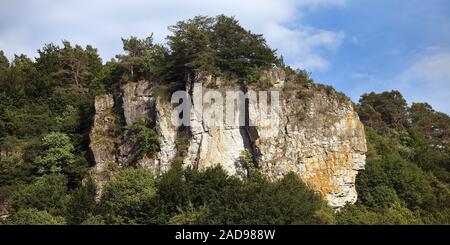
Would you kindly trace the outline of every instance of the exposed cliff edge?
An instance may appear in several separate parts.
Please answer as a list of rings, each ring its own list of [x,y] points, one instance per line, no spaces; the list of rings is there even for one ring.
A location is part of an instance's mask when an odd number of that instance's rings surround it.
[[[136,83],[129,83],[122,86],[120,94],[114,96],[110,94],[95,97],[95,112],[94,123],[90,133],[90,147],[96,164],[92,171],[92,175],[97,184],[100,194],[103,186],[119,169],[128,165],[128,158],[132,152],[126,127],[131,125],[140,117],[144,116],[150,119],[160,139],[160,150],[156,156],[152,158],[145,156],[136,163],[139,165],[150,169],[156,173],[164,172],[169,169],[171,161],[175,155],[176,151],[175,139],[176,135],[176,130],[170,122],[170,117],[171,109],[168,103],[154,96],[151,83],[145,81],[141,81]]]
[[[332,207],[341,207],[348,202],[352,203],[356,201],[355,179],[358,171],[364,168],[366,147],[364,128],[349,99],[331,89],[314,84],[306,84],[289,87],[285,73],[275,70],[265,74],[265,78],[273,85],[271,89],[280,92],[280,109],[268,113],[277,118],[278,122],[277,127],[268,126],[266,119],[258,116],[259,109],[256,104],[248,103],[245,114],[241,115],[236,111],[237,118],[244,116],[255,125],[254,127],[229,125],[217,128],[208,127],[202,113],[190,113],[190,137],[186,156],[183,161],[184,166],[191,166],[200,169],[220,165],[230,174],[245,175],[247,170],[240,161],[239,157],[245,149],[249,149],[255,156],[257,167],[263,174],[272,179],[277,179],[291,171],[297,173],[302,180],[313,189],[321,193]],[[92,173],[101,187],[114,172],[114,166],[119,168],[125,166],[127,157],[130,153],[125,134],[112,129],[132,124],[138,116],[145,115],[153,122],[153,126],[160,138],[160,152],[152,158],[143,157],[138,164],[147,167],[157,174],[168,170],[177,150],[176,140],[177,130],[171,123],[171,106],[169,102],[156,96],[153,91],[154,85],[148,81],[125,84],[114,100],[112,95],[97,96],[95,102],[96,115],[91,134],[91,148],[97,163]],[[193,98],[200,98],[209,88],[214,87],[223,94],[230,89],[240,89],[219,79],[208,77],[199,77],[186,86]],[[202,100],[193,99],[193,103],[202,103]],[[205,101],[203,110],[210,109]]]

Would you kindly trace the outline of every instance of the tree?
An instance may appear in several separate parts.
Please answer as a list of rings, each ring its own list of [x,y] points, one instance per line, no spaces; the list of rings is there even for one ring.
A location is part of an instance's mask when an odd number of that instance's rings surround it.
[[[442,150],[438,147],[436,147],[436,140],[426,136],[420,129],[410,129],[411,142],[409,144],[412,150],[410,154],[408,155],[408,159],[413,162],[423,170],[431,173],[439,179],[446,183],[450,183],[450,165],[448,164],[450,161],[450,154]]]
[[[220,70],[228,72],[240,78],[248,79],[254,68],[270,68],[276,64],[280,64],[280,60],[275,56],[275,50],[270,49],[262,35],[254,34],[244,29],[235,18],[222,15],[220,15],[215,18],[215,24],[213,25],[211,37],[211,48],[215,51],[216,63]],[[250,83],[255,81],[246,81]]]
[[[63,46],[64,46],[61,50],[61,54],[62,68],[59,72],[59,74],[62,78],[75,84],[80,89],[82,85],[87,79],[90,74],[88,68],[88,63],[86,54],[81,46],[77,45],[74,47],[72,47],[69,41],[63,41]]]
[[[337,223],[341,225],[401,225],[422,224],[422,220],[413,212],[399,203],[395,202],[388,207],[376,211],[376,212],[368,210],[365,206],[348,205],[341,209],[336,215]]]
[[[88,219],[94,213],[96,205],[96,185],[92,178],[88,178],[82,185],[82,186],[75,190],[72,194],[69,201],[67,211],[68,209],[67,222],[70,224],[80,224],[84,221]]]
[[[123,75],[125,71],[124,67],[115,61],[109,61],[104,65],[102,66],[100,70],[96,73],[89,84],[89,89],[92,96],[103,94],[109,92],[116,91],[119,89],[121,80]]]
[[[26,96],[28,96],[32,98],[37,97],[42,94],[43,89],[39,82],[36,78],[38,77],[36,69],[33,62],[27,56],[22,54],[23,55],[15,55],[10,67],[10,71],[5,84],[3,88],[10,93],[21,105]]]
[[[64,216],[66,211],[67,204],[69,196],[67,194],[67,178],[62,175],[45,175],[47,176],[40,177],[34,182],[23,187],[13,194],[11,204],[12,213],[17,212],[21,209],[28,209],[30,208],[48,212],[49,214],[57,216]]]
[[[149,127],[150,122],[149,122],[148,118],[138,118],[137,121],[127,128],[129,130],[128,133],[132,146],[132,150],[133,154],[129,158],[129,163],[134,164],[141,159],[146,155],[151,157],[159,151],[160,143],[158,136],[154,130]]]
[[[407,126],[407,105],[406,101],[401,94],[397,91],[392,91],[390,92],[384,92],[380,94],[377,94],[373,92],[369,94],[365,94],[361,96],[360,102],[361,106],[370,105],[374,110],[380,114],[382,120],[391,128],[400,129]]]
[[[172,216],[168,222],[168,224],[175,225],[196,225],[205,223],[208,216],[209,209],[205,206],[195,209],[191,203],[189,203],[188,208],[187,206],[186,211],[182,209],[180,209],[180,213],[173,216]]]
[[[147,169],[141,168],[128,168],[122,170],[117,176],[113,177],[111,181],[105,186],[104,192],[101,197],[99,205],[100,211],[107,224],[143,224],[148,215],[149,211],[145,209],[145,204],[155,197],[156,192],[155,185],[155,177]]]
[[[32,208],[25,209],[21,209],[11,215],[7,220],[6,224],[11,225],[65,225],[66,223],[63,217],[59,216],[54,216],[50,214],[46,211],[40,211],[36,209]]]
[[[3,85],[6,81],[8,75],[9,67],[9,61],[5,56],[3,51],[1,49],[0,51],[0,85]]]
[[[57,85],[62,85],[61,80],[59,75],[58,75],[63,66],[61,56],[61,48],[53,43],[48,43],[50,44],[45,44],[43,48],[38,50],[39,55],[36,59],[36,67],[39,72],[39,78],[46,87],[51,87]]]
[[[86,45],[84,52],[86,56],[87,64],[87,68],[89,72],[89,76],[88,80],[92,79],[92,78],[95,74],[99,72],[103,65],[102,62],[102,60],[99,55],[97,49],[90,45]]]
[[[82,87],[87,84],[102,67],[102,61],[98,54],[96,49],[89,45],[84,48],[79,45],[72,46],[69,41],[64,40],[62,48],[51,43],[46,45],[42,50],[38,50],[39,56],[36,61],[37,67],[42,75],[41,78],[46,81],[51,85],[64,85],[60,83],[61,79],[66,84],[74,84],[80,93]]]
[[[193,77],[194,73],[199,72],[213,72],[214,66],[214,56],[212,48],[210,46],[210,35],[214,19],[209,17],[201,16],[196,16],[196,17],[187,21],[178,21],[175,26],[170,26],[169,29],[173,34],[167,37],[169,46],[170,46],[172,52],[171,57],[173,65],[173,74],[175,79],[182,80]]]
[[[162,46],[157,44],[153,44],[153,35],[151,35],[144,39],[139,39],[136,37],[132,36],[128,39],[122,38],[123,48],[126,53],[125,55],[117,55],[118,60],[120,65],[128,72],[130,76],[129,81],[136,81],[142,79],[147,79],[154,78],[162,72],[158,67],[163,66],[164,68],[165,57],[167,54],[167,50]]]
[[[42,150],[40,155],[35,159],[35,163],[39,166],[39,173],[43,174],[52,173],[66,173],[69,168],[75,161],[75,157],[73,153],[74,147],[71,142],[69,137],[62,133],[53,132],[43,137],[42,142]]]
[[[153,207],[155,215],[151,215],[153,223],[155,219],[161,223],[220,224],[313,224],[331,220],[317,214],[325,205],[320,196],[305,186],[295,174],[289,174],[279,181],[272,182],[262,177],[255,176],[254,178],[243,181],[236,177],[230,176],[220,167],[215,167],[201,172],[191,169],[184,170],[177,168],[163,175],[158,183],[157,202],[152,204],[160,207]]]
[[[436,205],[436,198],[432,195],[433,192],[425,173],[416,165],[402,158],[393,144],[372,130],[368,129],[366,134],[369,147],[377,152],[371,156],[380,156],[374,159],[371,157],[367,157],[366,169],[360,173],[356,182],[357,189],[360,194],[360,201],[365,205],[372,208],[389,206],[398,197],[405,206],[410,209],[422,209],[432,211]],[[373,200],[372,195],[376,195],[377,201]],[[380,194],[380,188],[384,192]],[[395,191],[395,194],[391,191]]]
[[[446,149],[450,149],[450,117],[444,113],[436,112],[429,104],[425,103],[413,103],[410,109],[409,109],[411,121],[411,126],[415,129],[424,134],[434,145],[437,150],[441,151]]]
[[[243,81],[250,82],[256,81],[259,77],[261,69],[270,68],[281,63],[275,54],[275,50],[270,49],[262,35],[258,35],[254,34],[240,26],[238,21],[231,17],[220,15],[215,17],[197,16],[190,20],[177,22],[177,24],[168,28],[172,33],[168,38],[168,43],[172,51],[171,56],[175,78],[181,80],[188,78],[192,78],[197,73],[205,73],[215,75],[224,75],[239,79]]]
[[[378,133],[383,134],[387,133],[388,129],[388,128],[387,124],[383,121],[381,114],[375,110],[372,106],[368,104],[363,104],[365,105],[359,105],[356,107],[358,114],[359,117],[366,127],[369,127],[377,131]]]
[[[239,161],[242,166],[246,171],[246,173],[241,173],[241,175],[243,175],[247,177],[254,177],[255,175],[259,175],[259,173],[257,168],[255,165],[254,158],[252,152],[248,149],[246,149],[241,152],[239,157]]]
[[[0,186],[16,185],[25,183],[32,179],[33,166],[29,163],[24,161],[19,154],[12,154],[8,156],[0,158]],[[12,143],[11,141],[6,143]]]

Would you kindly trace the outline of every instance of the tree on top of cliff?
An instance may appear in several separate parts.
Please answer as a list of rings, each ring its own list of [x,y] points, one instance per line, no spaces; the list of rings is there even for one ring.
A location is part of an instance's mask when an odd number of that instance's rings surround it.
[[[125,80],[134,81],[145,79],[154,78],[156,74],[160,74],[160,70],[164,68],[164,61],[166,60],[167,52],[166,48],[161,45],[153,43],[153,35],[151,35],[143,39],[139,39],[136,37],[132,36],[128,39],[122,38],[123,48],[126,53],[125,55],[117,55],[119,62],[119,64],[128,72],[124,74],[128,76]]]
[[[280,63],[280,59],[276,57],[275,50],[270,49],[262,35],[258,35],[244,29],[235,18],[222,15],[215,17],[210,17],[198,16],[192,19],[185,21],[180,21],[176,25],[168,27],[172,34],[168,38],[168,43],[172,51],[171,56],[173,64],[172,71],[175,78],[183,80],[197,72],[206,72],[215,75],[224,75],[248,81],[250,77],[254,77],[259,69],[272,67]]]

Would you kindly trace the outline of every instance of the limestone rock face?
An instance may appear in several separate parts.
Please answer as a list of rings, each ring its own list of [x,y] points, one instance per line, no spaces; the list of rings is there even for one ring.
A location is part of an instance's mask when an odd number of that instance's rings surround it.
[[[194,82],[191,87],[194,108],[191,112],[190,120],[192,137],[187,155],[184,161],[185,166],[193,166],[199,169],[220,165],[230,174],[246,175],[246,170],[239,161],[240,154],[246,149],[252,150],[258,161],[259,167],[263,174],[274,180],[282,177],[290,172],[297,173],[302,180],[313,189],[321,193],[332,207],[343,207],[347,202],[356,203],[357,195],[355,188],[355,181],[358,170],[364,169],[366,146],[364,128],[349,99],[342,95],[335,92],[331,92],[322,87],[312,88],[296,93],[283,93],[279,90],[280,98],[279,106],[259,108],[257,103],[249,103],[248,109],[248,117],[255,127],[248,125],[244,127],[233,125],[225,125],[220,128],[212,128],[205,122],[204,113],[208,109],[208,102],[200,99],[207,89],[204,85],[210,83],[211,77]],[[265,75],[273,79],[275,84],[284,84],[284,74],[276,71]],[[195,103],[203,103],[203,111],[195,111]],[[219,92],[224,96],[226,91],[231,88],[218,88]],[[260,109],[264,109],[267,117],[261,117]],[[234,113],[239,117],[240,110],[235,109]]]
[[[210,125],[204,112],[213,108],[212,102],[203,97],[210,84],[214,84],[218,92],[225,96],[227,90],[235,90],[240,88],[227,88],[228,81],[221,79],[213,79],[209,77],[201,77],[186,85],[194,105],[189,116],[190,125],[189,129],[190,133],[189,143],[183,165],[203,169],[219,165],[229,174],[245,176],[248,170],[239,162],[240,154],[247,149],[254,154],[260,171],[271,179],[278,179],[290,172],[294,172],[310,187],[323,195],[330,205],[338,208],[344,206],[347,202],[354,203],[358,197],[355,188],[355,181],[358,171],[364,168],[366,147],[364,128],[352,106],[351,101],[345,96],[318,85],[312,85],[294,89],[284,92],[287,81],[284,71],[274,70],[262,74],[280,94],[279,107],[260,108],[258,104],[248,103],[245,112],[234,109],[235,120],[244,117],[254,125],[225,124],[218,126]],[[91,147],[96,163],[92,173],[101,186],[108,178],[104,176],[109,162],[113,162],[120,166],[125,164],[131,150],[126,138],[111,134],[111,129],[118,126],[118,118],[125,118],[125,125],[130,125],[140,116],[148,116],[154,124],[154,128],[160,139],[160,152],[153,158],[145,157],[137,163],[157,173],[167,172],[177,152],[177,129],[171,122],[172,104],[155,96],[152,91],[152,84],[145,81],[123,85],[121,98],[117,98],[123,111],[123,115],[113,115],[114,100],[112,95],[97,96],[95,105],[96,113],[91,135]],[[260,110],[265,111],[267,117],[261,117]],[[196,105],[204,105],[201,110],[196,109]]]
[[[122,106],[125,120],[127,125],[132,125],[138,117],[146,116],[151,119],[156,116],[154,111],[156,100],[152,93],[150,83],[147,81],[140,81],[138,82],[128,83],[122,86],[122,90],[123,94],[122,99]]]
[[[171,118],[171,106],[168,102],[164,102],[164,101],[158,97],[156,105],[156,122],[155,127],[160,140],[160,150],[155,161],[155,165],[156,165],[160,173],[167,172],[170,168],[171,162],[175,156],[177,152],[176,142],[177,132],[177,128],[172,125]]]
[[[358,170],[364,169],[365,161],[366,143],[364,129],[349,100],[343,100],[329,95],[323,91],[311,92],[310,98],[301,100],[293,96],[281,100],[280,110],[275,112],[279,120],[279,126],[275,133],[272,129],[265,128],[262,123],[256,123],[256,128],[259,136],[255,141],[255,145],[259,153],[259,164],[262,172],[273,179],[279,178],[291,171],[297,173],[302,180],[313,189],[319,191],[332,207],[343,207],[347,202],[356,203],[357,195],[355,188],[355,180]],[[255,107],[250,107],[250,115],[254,114]]]
[[[184,160],[184,165],[198,168],[200,170],[220,165],[227,173],[234,175],[243,175],[246,171],[239,161],[240,153],[245,150],[249,143],[244,129],[237,124],[225,125],[214,125],[208,124],[209,118],[205,118],[205,111],[211,109],[212,104],[203,100],[203,96],[206,91],[205,85],[210,84],[212,78],[208,77],[205,79],[199,79],[192,84],[192,93],[193,109],[190,114],[190,126],[192,137],[187,155]],[[195,109],[198,104],[202,104],[203,108],[199,110]],[[239,118],[239,111],[235,109],[236,118]]]
[[[177,130],[171,125],[171,107],[169,103],[157,98],[153,95],[151,83],[147,81],[141,81],[134,83],[128,83],[122,86],[122,92],[115,100],[122,103],[116,104],[113,95],[108,94],[95,97],[95,108],[96,112],[93,126],[91,130],[90,137],[91,142],[90,146],[96,164],[93,170],[93,176],[100,188],[108,181],[110,176],[114,174],[114,170],[129,165],[128,160],[133,152],[132,147],[126,127],[132,125],[140,117],[148,117],[152,123],[160,139],[160,147],[161,151],[154,157],[145,156],[136,163],[136,164],[149,169],[155,173],[160,173],[168,170],[171,162],[176,153],[176,148],[175,143]],[[124,125],[121,125],[119,118],[124,118]],[[123,111],[113,109],[119,106]]]
[[[114,100],[112,95],[103,95],[95,97],[95,110],[96,112],[92,129],[90,133],[90,147],[96,164],[92,170],[92,174],[93,178],[97,184],[99,194],[100,193],[104,185],[111,177],[111,167],[116,161],[116,137],[114,134],[113,130],[116,126],[118,124],[117,119],[113,114]]]
[[[171,108],[169,103],[157,98],[153,93],[153,88],[151,83],[147,81],[141,81],[133,83],[128,83],[122,86],[122,103],[123,115],[127,126],[131,125],[140,117],[146,117],[155,125],[154,128],[160,137],[161,142],[160,147],[161,151],[157,154],[156,158],[152,158],[145,156],[136,163],[139,165],[149,169],[156,173],[164,172],[168,170],[171,162],[176,153],[175,141],[176,135],[176,130],[170,122]],[[126,164],[130,155],[132,154],[129,141],[125,136],[119,148],[120,154],[120,161],[122,165]]]

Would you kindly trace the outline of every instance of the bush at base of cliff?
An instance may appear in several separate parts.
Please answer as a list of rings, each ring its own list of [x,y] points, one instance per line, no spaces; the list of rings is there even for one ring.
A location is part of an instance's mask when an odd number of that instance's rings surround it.
[[[175,223],[180,224],[184,223],[193,224],[308,224],[333,223],[326,217],[317,212],[325,205],[320,196],[319,196],[303,184],[296,174],[289,174],[279,181],[272,182],[261,177],[255,177],[242,180],[236,177],[229,176],[220,168],[212,168],[201,172],[189,169],[184,170],[178,169],[170,171],[159,179],[157,195],[149,208],[153,210],[148,223],[158,224]]]
[[[39,177],[33,184],[26,185],[13,194],[11,202],[11,211],[14,213],[21,209],[36,209],[42,211],[47,211],[50,215],[65,216],[66,207],[69,197],[67,190],[67,178],[62,175],[45,175],[47,176]]]
[[[99,204],[99,210],[107,224],[136,224],[143,223],[148,214],[144,204],[155,196],[155,177],[147,169],[139,168],[127,168],[123,170],[106,185]]]
[[[65,225],[65,219],[60,216],[53,216],[45,211],[40,211],[36,209],[21,209],[11,215],[5,223],[9,225]]]

